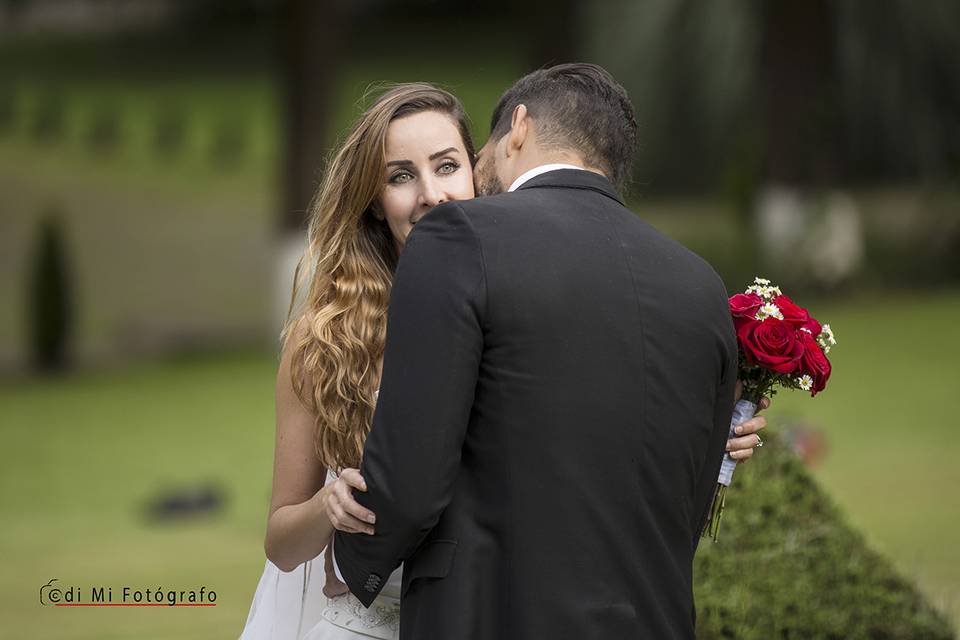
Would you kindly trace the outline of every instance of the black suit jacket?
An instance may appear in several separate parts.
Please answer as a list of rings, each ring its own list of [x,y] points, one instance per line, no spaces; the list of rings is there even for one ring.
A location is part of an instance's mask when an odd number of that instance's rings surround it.
[[[692,590],[692,559],[714,490],[731,417],[736,373],[736,343],[724,285],[708,264],[628,211],[609,182],[597,173],[559,169],[533,178],[513,193],[440,205],[416,224],[398,266],[390,303],[382,388],[360,468],[369,490],[354,496],[378,515],[375,536],[336,534],[335,557],[351,591],[368,607],[389,574],[403,561],[401,637],[409,640],[693,638],[695,619]]]

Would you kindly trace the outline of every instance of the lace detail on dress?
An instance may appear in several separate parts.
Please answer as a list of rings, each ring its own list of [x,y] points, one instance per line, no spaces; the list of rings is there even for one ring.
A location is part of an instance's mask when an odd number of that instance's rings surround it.
[[[400,620],[400,604],[398,599],[381,596],[374,601],[368,610],[353,594],[348,593],[327,600],[328,606],[323,612],[323,617],[336,626],[377,638],[388,639],[397,638],[399,634]]]

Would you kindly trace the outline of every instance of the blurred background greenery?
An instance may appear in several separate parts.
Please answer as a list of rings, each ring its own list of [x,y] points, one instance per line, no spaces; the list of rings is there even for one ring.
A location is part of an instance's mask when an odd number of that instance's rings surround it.
[[[956,363],[960,354],[960,7],[948,1],[695,2],[688,0],[532,1],[514,9],[476,0],[451,5],[434,2],[91,0],[4,0],[0,5],[0,427],[4,442],[0,484],[0,547],[8,567],[0,575],[0,620],[30,637],[234,638],[242,627],[263,563],[262,541],[270,489],[277,335],[309,197],[326,153],[357,114],[376,82],[427,80],[445,85],[465,102],[478,143],[485,141],[491,107],[513,79],[546,63],[580,59],[602,63],[626,86],[636,106],[642,140],[628,197],[635,212],[712,261],[733,292],[759,273],[773,278],[837,331],[832,387],[814,400],[783,393],[770,412],[770,425],[862,534],[956,626],[960,621],[960,559],[954,539],[960,520],[957,501]],[[55,576],[63,584],[216,589],[219,606],[202,609],[42,609],[36,590]]]

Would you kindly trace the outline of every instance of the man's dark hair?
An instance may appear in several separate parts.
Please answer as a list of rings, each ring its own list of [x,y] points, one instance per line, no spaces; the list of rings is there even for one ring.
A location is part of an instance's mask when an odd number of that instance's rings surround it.
[[[510,130],[512,114],[518,105],[524,104],[535,125],[538,140],[545,148],[574,150],[582,155],[585,163],[604,172],[617,188],[621,188],[630,174],[636,141],[637,126],[632,105],[625,90],[600,66],[587,63],[568,63],[537,70],[521,78],[502,95],[494,110],[491,122],[491,139],[498,140]]]

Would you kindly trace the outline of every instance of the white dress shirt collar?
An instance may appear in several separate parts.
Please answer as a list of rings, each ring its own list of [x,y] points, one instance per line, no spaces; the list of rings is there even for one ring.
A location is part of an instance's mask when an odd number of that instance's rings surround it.
[[[514,191],[527,181],[541,174],[560,169],[569,169],[586,170],[582,167],[569,164],[556,163],[552,164],[547,164],[538,166],[531,169],[520,176],[513,182],[507,192]]]

